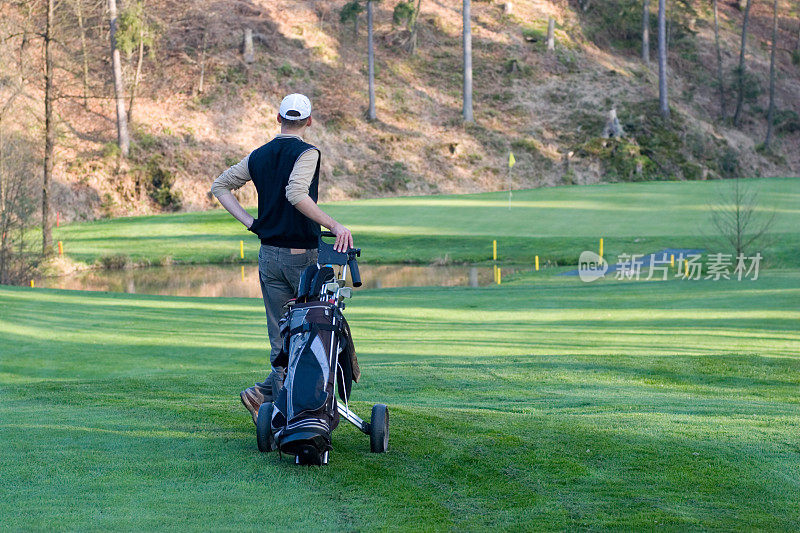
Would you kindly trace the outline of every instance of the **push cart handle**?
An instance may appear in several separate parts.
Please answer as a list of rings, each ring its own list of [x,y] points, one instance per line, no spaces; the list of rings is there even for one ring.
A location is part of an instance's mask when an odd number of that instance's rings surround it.
[[[348,260],[348,267],[350,271],[351,276],[351,280],[354,287],[360,287],[362,284],[357,260],[354,254],[350,254],[350,258]]]

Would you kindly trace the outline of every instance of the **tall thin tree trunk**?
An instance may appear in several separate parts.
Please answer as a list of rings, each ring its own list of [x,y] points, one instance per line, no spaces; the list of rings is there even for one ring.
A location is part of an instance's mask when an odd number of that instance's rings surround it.
[[[108,0],[110,31],[110,41],[116,105],[116,110],[118,134],[118,143],[122,157],[128,157],[129,154],[130,142],[124,98],[124,89],[120,56],[116,41],[117,21],[117,9],[116,0]]]
[[[356,13],[354,18],[353,35],[353,36],[356,40],[358,36],[359,24],[359,15],[360,14]]]
[[[644,0],[643,3],[642,26],[642,59],[645,64],[649,66],[650,62],[650,18],[649,20],[650,12],[650,4],[649,0]]]
[[[463,0],[463,100],[463,120],[470,123],[474,122],[473,109],[472,86],[472,49],[471,26],[471,4],[470,0]]]
[[[369,97],[368,120],[376,120],[375,97],[374,64],[373,20],[373,3],[371,0],[367,2],[368,42],[368,65],[369,87]]]
[[[86,42],[86,34],[82,10],[83,0],[77,0],[76,7],[80,36],[82,59],[83,104],[86,109],[88,106],[88,85],[89,81],[88,64],[88,56]]]
[[[421,6],[421,0],[418,0],[416,8],[413,17],[411,33],[409,41],[408,50],[411,54],[415,53],[417,45],[418,22]]]
[[[659,104],[661,117],[668,120],[670,114],[668,96],[667,73],[667,54],[666,29],[665,0],[659,0],[658,25],[658,53],[659,75]]]
[[[752,0],[747,0],[744,16],[741,39],[741,45],[739,63],[737,71],[738,77],[737,100],[736,108],[733,121],[734,125],[738,127],[741,122],[741,118],[743,110],[744,94],[744,86],[746,62],[745,63],[747,30],[749,20],[749,16]]]
[[[719,91],[721,118],[724,120],[726,117],[726,111],[725,92],[723,72],[722,58],[719,33],[718,6],[717,0],[713,0],[714,23],[715,41],[717,60],[717,70]]]
[[[250,65],[255,62],[255,54],[253,38],[253,32],[252,28],[245,28],[243,38],[243,59],[249,69]]]
[[[769,108],[767,120],[768,124],[766,136],[764,144],[765,148],[769,149],[771,143],[773,130],[774,112],[775,102],[774,104],[775,92],[775,63],[778,34],[778,0],[774,0],[773,11],[773,21],[772,44],[770,66]]]
[[[134,80],[130,96],[128,108],[128,122],[133,124],[133,107],[139,83],[143,59],[144,37],[143,28],[140,27],[137,65],[135,73]]]
[[[202,40],[201,58],[200,65],[201,66],[200,77],[198,87],[198,93],[202,94],[204,91],[204,82],[206,62],[207,31],[208,30],[204,28]]]
[[[53,79],[54,69],[52,48],[55,0],[48,0],[45,39],[45,146],[42,195],[42,250],[44,254],[49,254],[51,250],[52,236],[49,215],[49,188],[52,177],[54,163],[53,158],[54,154],[55,134],[53,119]]]
[[[554,37],[554,29],[555,21],[553,17],[549,17],[548,21],[548,25],[546,46],[548,51],[554,51],[554,46],[555,42]]]

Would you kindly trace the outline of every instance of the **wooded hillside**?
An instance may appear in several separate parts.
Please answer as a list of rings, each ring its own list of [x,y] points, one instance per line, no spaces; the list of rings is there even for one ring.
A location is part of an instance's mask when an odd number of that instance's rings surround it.
[[[462,4],[461,0],[374,1],[375,83],[376,120],[367,120],[367,20],[364,5],[345,1],[231,0],[118,0],[118,38],[124,87],[123,102],[130,128],[130,154],[120,158],[109,37],[109,3],[105,0],[63,0],[54,4],[52,35],[55,147],[49,208],[61,221],[177,209],[194,210],[216,206],[208,191],[213,178],[277,132],[275,116],[280,99],[289,92],[303,92],[313,100],[315,121],[307,139],[322,148],[322,199],[494,190],[604,181],[799,175],[800,171],[800,33],[797,2],[779,0],[773,141],[765,148],[774,2],[755,0],[750,8],[741,121],[734,127],[742,24],[748,1],[719,1],[720,52],[725,110],[721,110],[712,0],[666,1],[670,119],[664,122],[658,112],[657,1],[649,2],[650,63],[642,58],[643,0],[471,2],[474,124],[462,120]],[[39,188],[45,146],[45,77],[44,42],[48,1],[3,1],[0,25],[0,146],[0,172],[34,168]],[[620,136],[605,127],[612,111],[619,119]],[[511,150],[517,162],[509,174],[507,162]],[[252,187],[241,192],[244,201],[253,201]],[[552,46],[547,39],[549,18],[553,19]]]

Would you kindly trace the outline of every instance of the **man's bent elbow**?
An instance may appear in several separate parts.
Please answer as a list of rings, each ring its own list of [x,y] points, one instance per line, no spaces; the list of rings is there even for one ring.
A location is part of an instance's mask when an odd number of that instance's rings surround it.
[[[294,206],[295,206],[307,198],[311,197],[305,192],[295,192],[287,191],[286,197],[289,202]]]

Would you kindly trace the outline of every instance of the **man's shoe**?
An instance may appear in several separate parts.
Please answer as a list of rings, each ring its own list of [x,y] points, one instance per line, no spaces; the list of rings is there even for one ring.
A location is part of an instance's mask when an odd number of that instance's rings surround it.
[[[256,384],[254,386],[244,390],[240,393],[240,398],[242,403],[250,412],[252,416],[254,424],[257,423],[258,411],[262,403],[266,401],[271,401],[271,398],[266,398],[262,387],[258,386],[262,384]]]

